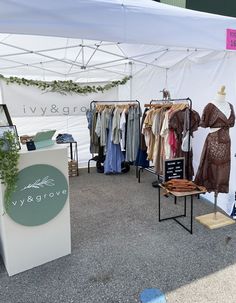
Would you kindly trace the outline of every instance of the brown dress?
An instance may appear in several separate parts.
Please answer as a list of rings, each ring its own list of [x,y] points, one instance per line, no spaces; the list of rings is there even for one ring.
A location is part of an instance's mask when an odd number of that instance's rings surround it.
[[[231,113],[228,119],[223,112],[218,109],[213,103],[209,103],[204,109],[200,125],[205,128],[209,127],[212,128],[220,128],[220,130],[208,134],[203,149],[200,162],[196,176],[194,182],[199,185],[205,186],[208,192],[228,193],[229,189],[230,164],[231,152],[230,153],[231,146],[231,142],[229,134],[229,128],[234,126],[235,120],[235,116],[233,106],[229,103],[231,109]]]
[[[192,161],[193,157],[193,153],[192,149],[188,152],[186,152],[182,151],[181,147],[186,115],[189,116],[189,109],[187,108],[183,110],[174,111],[176,112],[172,113],[169,119],[169,128],[174,130],[177,137],[177,144],[176,157],[184,157],[185,159],[185,174],[187,179],[192,180],[193,174],[194,176],[194,171]],[[191,113],[191,119],[190,134],[193,135],[193,132],[197,130],[200,122],[200,117],[198,113],[194,110],[192,110]]]

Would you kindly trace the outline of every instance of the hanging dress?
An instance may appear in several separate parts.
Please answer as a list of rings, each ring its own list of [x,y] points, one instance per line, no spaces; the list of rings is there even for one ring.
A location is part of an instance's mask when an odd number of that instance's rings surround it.
[[[141,167],[145,168],[149,167],[149,161],[147,159],[147,147],[145,143],[145,139],[144,134],[140,130],[140,142],[139,146],[135,163],[136,166],[143,166]],[[142,130],[145,118],[146,118],[146,114],[148,110],[147,108],[146,108],[142,117],[141,125],[141,129]]]
[[[234,126],[235,120],[235,116],[233,106],[229,103],[231,111],[229,118],[227,118],[223,112],[218,109],[213,103],[209,103],[204,109],[200,125],[201,127],[220,128],[220,129],[214,132],[208,134],[202,151],[200,163],[194,182],[199,185],[205,186],[208,192],[228,193],[229,189],[229,185],[231,149],[231,142],[229,134],[229,128]]]
[[[112,126],[113,116],[110,116],[108,133],[106,151],[107,151],[105,160],[104,165],[104,174],[112,174],[121,173],[121,164],[124,160],[124,158],[123,154],[121,150],[120,144],[114,144],[112,141]]]
[[[126,161],[129,162],[134,162],[136,159],[139,145],[140,133],[140,115],[141,117],[140,107],[130,107],[128,113],[127,127],[126,140]]]
[[[200,121],[200,117],[198,113],[194,110],[192,108],[191,112],[190,109],[186,108],[183,110],[177,110],[170,114],[169,121],[169,126],[170,130],[174,130],[176,136],[177,142],[176,140],[175,155],[177,157],[184,157],[185,159],[185,170],[186,178],[190,180],[192,180],[193,174],[194,176],[193,161],[193,151],[192,149],[188,152],[183,151],[181,147],[184,130],[185,124],[186,126],[185,120],[190,114],[191,116],[191,125],[188,126],[188,130],[190,131],[190,135],[193,136],[193,132],[195,132],[198,128]]]

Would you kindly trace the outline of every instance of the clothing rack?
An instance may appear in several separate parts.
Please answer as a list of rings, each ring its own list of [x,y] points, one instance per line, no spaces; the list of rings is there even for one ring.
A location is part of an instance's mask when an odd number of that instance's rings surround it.
[[[178,103],[179,102],[187,102],[187,103],[189,107],[189,128],[191,128],[191,118],[192,104],[192,100],[188,97],[186,98],[168,99],[169,100],[164,99],[160,99],[154,100],[156,99],[151,100],[148,104],[144,104],[144,107],[151,107],[156,104],[159,105],[171,105],[175,104],[174,102]],[[144,170],[156,175],[158,177],[158,181],[162,179],[160,175],[161,174],[159,174],[155,172],[153,167],[143,168],[145,167],[139,167],[137,177],[138,177],[138,181],[140,184],[140,172]],[[190,132],[189,132],[187,158],[187,165],[186,163],[187,168],[189,168],[190,160],[190,149],[191,151],[190,144],[190,136],[191,136]],[[191,179],[189,174],[189,170],[187,170],[186,173],[186,177],[187,179]]]
[[[165,100],[167,99],[163,99],[159,100],[161,99],[154,100],[156,99],[152,99],[149,104],[151,104],[155,102],[161,102],[165,104],[165,103],[178,102],[185,101],[189,102],[189,103],[192,109],[192,101],[188,96],[187,98],[183,98],[171,99]]]
[[[137,100],[125,100],[121,101],[123,100],[115,101],[116,100],[108,101],[96,101],[94,100],[90,102],[90,109],[92,110],[96,105],[97,104],[116,103],[133,103],[133,104],[137,103],[141,111],[140,102]]]
[[[114,100],[98,101],[94,100],[90,102],[90,110],[93,110],[96,106],[98,104],[102,105],[103,104],[111,105],[115,104],[113,105],[124,103],[122,104],[126,103],[131,105],[135,105],[136,104],[138,106],[140,114],[141,114],[141,109],[140,102],[137,100]],[[93,161],[100,161],[100,159],[104,159],[104,156],[99,154],[96,156],[95,157],[93,153],[92,156],[92,158],[88,160],[88,173],[90,173],[90,162]],[[138,172],[138,167],[136,167],[136,177]],[[139,120],[139,132],[140,132],[140,118]],[[140,133],[139,133],[139,137],[140,137]]]

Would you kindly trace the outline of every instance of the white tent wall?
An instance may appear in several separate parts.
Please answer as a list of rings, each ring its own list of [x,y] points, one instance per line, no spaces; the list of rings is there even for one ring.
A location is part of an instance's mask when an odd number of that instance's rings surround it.
[[[89,153],[89,131],[87,127],[87,121],[85,113],[89,107],[92,100],[100,100],[104,101],[109,100],[118,100],[118,86],[102,93],[95,93],[84,96],[76,95],[61,95],[58,93],[47,93],[43,92],[37,88],[31,87],[21,86],[14,84],[7,84],[1,81],[2,95],[2,103],[6,103],[8,107],[10,115],[12,116],[13,123],[17,126],[18,135],[32,135],[39,131],[50,129],[57,129],[56,135],[60,133],[71,133],[76,141],[78,141],[78,150],[80,167],[84,166],[91,156]],[[74,115],[69,115],[75,107],[81,109]],[[103,85],[106,83],[96,83],[96,85]],[[60,116],[56,109],[60,109]],[[48,111],[49,116],[45,115]],[[87,83],[92,85],[94,83]]]
[[[116,86],[110,90],[105,90],[102,94],[102,92],[80,95],[73,93],[62,94],[48,91],[43,91],[35,87],[13,84],[7,84],[2,80],[0,84],[3,92],[3,100],[8,106],[9,111],[13,117],[26,117],[30,116],[34,117],[51,116],[64,116],[83,115],[89,107],[91,100],[117,100],[118,96],[118,89]],[[87,83],[91,86],[103,86],[107,83]]]
[[[172,98],[184,98],[189,97],[193,103],[193,107],[201,116],[203,109],[216,95],[222,85],[226,85],[227,99],[236,109],[236,89],[235,85],[236,81],[236,54],[232,53],[222,53],[214,59],[201,61],[197,63],[189,60],[185,60],[175,66],[175,67],[168,69],[167,74],[165,69],[156,68],[152,67],[148,67],[133,77],[133,98],[140,100],[142,104],[147,103],[152,99],[161,99],[163,95],[159,92],[164,88],[169,88]],[[236,174],[235,170],[236,160],[235,156],[236,150],[236,136],[235,132],[231,127],[230,131],[231,141],[231,172],[229,188],[229,194],[219,194],[218,205],[229,214],[232,212],[236,188]],[[199,128],[194,134],[193,146],[194,156],[193,161],[195,172],[196,172],[199,164],[201,153],[205,139],[209,131],[208,129]],[[204,195],[207,199],[213,202],[214,198],[213,193]]]
[[[78,142],[78,146],[79,168],[87,166],[87,160],[91,157],[89,153],[89,131],[87,127],[87,120],[85,115],[81,116],[68,116],[46,117],[29,117],[25,118],[21,117],[12,117],[13,122],[17,127],[18,135],[32,135],[42,130],[51,129],[56,129],[56,135],[60,133],[68,133],[72,134],[74,139]]]

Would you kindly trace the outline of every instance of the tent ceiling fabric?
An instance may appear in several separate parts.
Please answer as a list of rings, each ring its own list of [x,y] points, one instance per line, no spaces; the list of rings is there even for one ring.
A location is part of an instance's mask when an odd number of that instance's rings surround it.
[[[37,35],[63,37],[127,43],[159,45],[198,48],[218,49],[223,50],[225,47],[225,32],[226,28],[235,28],[236,25],[235,18],[199,12],[163,4],[148,0],[69,0],[65,1],[61,0],[49,0],[34,1],[22,0],[0,0],[0,32],[4,33]]]
[[[86,79],[98,78],[105,81],[112,79],[122,78],[129,74],[128,61],[117,43],[106,43],[95,41],[85,41],[81,40],[51,37],[13,35],[4,36],[0,34],[0,73],[6,76],[12,75],[17,76],[27,76],[32,78],[51,79],[72,79],[76,81],[82,81]]]
[[[130,74],[135,75],[145,68],[150,67],[160,69],[168,69],[185,60],[191,60],[194,62],[204,62],[204,58],[211,60],[221,57],[226,53],[215,51],[209,51],[196,49],[176,48],[167,48],[164,46],[127,44],[97,41],[74,39],[51,37],[5,34],[0,34],[0,73],[7,77],[14,76],[36,79],[47,80],[67,80],[71,79],[78,82],[96,82],[109,81],[122,78]]]
[[[0,74],[7,76],[14,76],[46,80],[66,80],[71,79],[78,82],[97,82],[119,79],[131,74],[135,75],[147,67],[168,69],[187,59],[197,63],[202,62],[206,59],[215,60],[225,56],[226,28],[236,28],[236,19],[222,16],[193,11],[148,0],[66,0],[37,1],[19,0],[0,0],[0,43]]]

